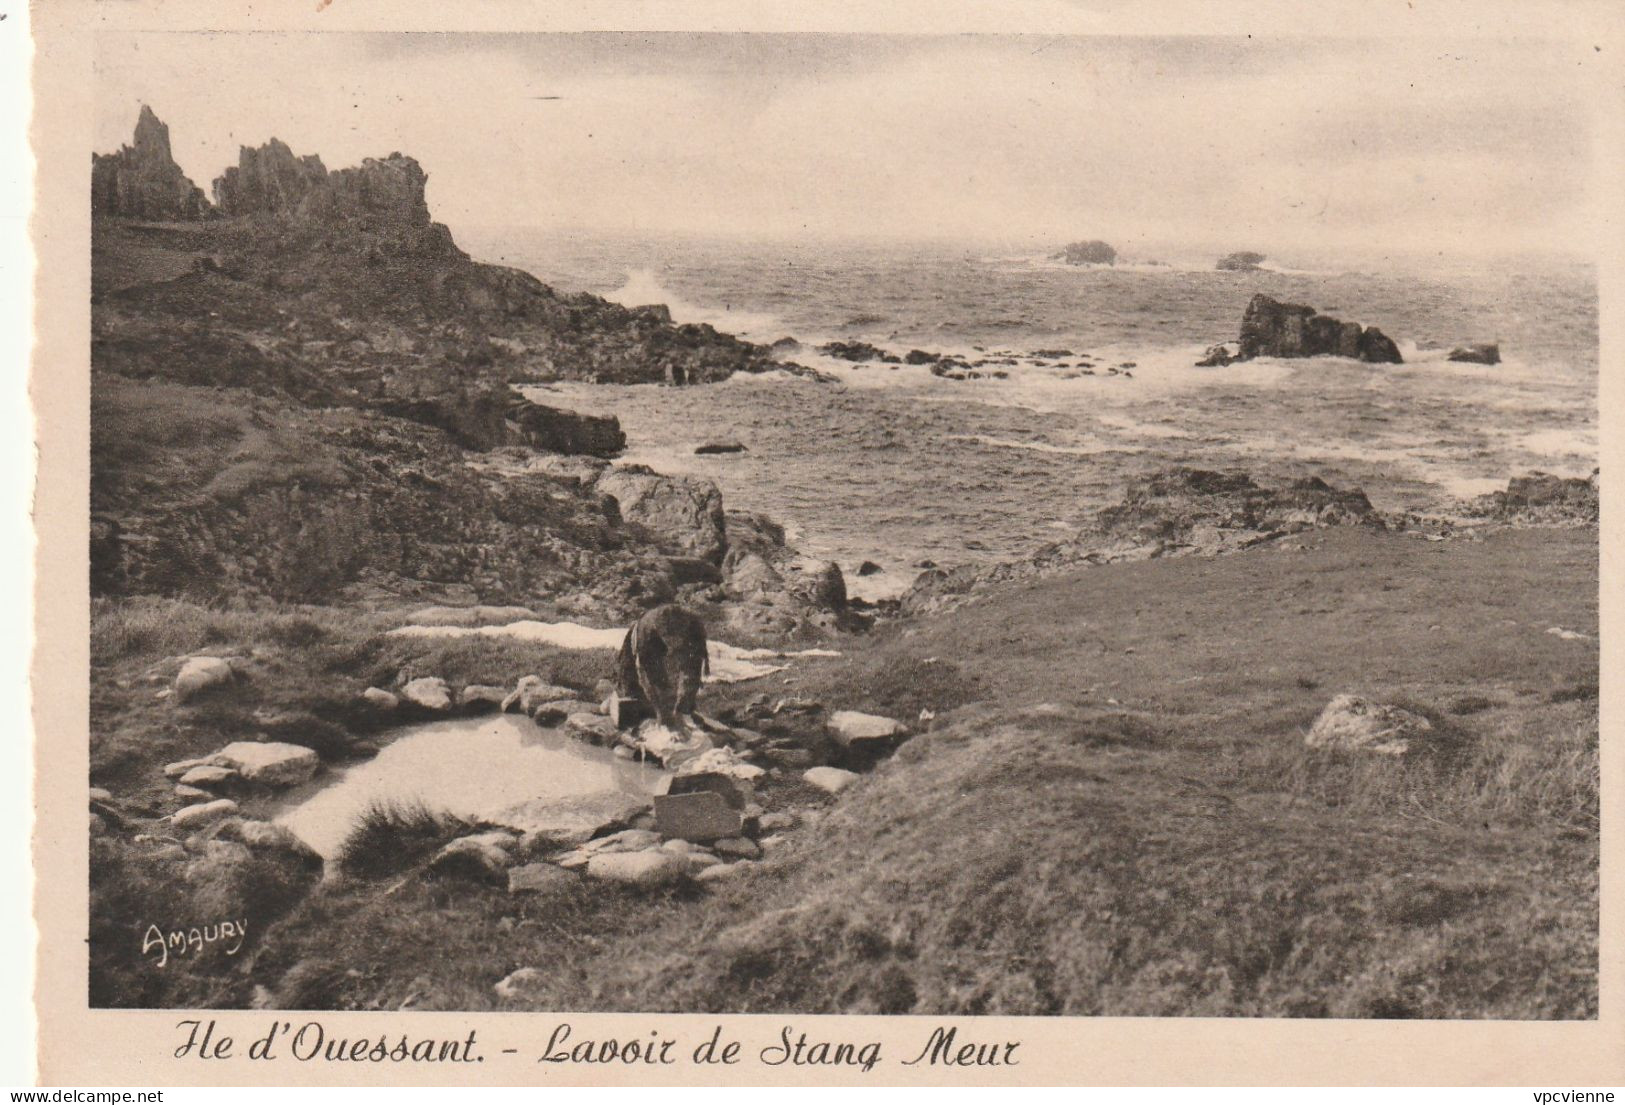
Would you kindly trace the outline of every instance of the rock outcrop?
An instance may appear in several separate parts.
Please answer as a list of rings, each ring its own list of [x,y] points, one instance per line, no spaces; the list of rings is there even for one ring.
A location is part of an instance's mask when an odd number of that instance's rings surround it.
[[[1090,240],[1070,243],[1052,257],[1072,265],[1114,265],[1117,258],[1116,250],[1106,242],[1099,240]]]
[[[626,449],[626,438],[617,417],[589,415],[534,403],[522,397],[514,397],[507,406],[506,421],[512,436],[518,443],[545,451],[570,455],[586,455],[604,458],[613,457]]]
[[[1084,565],[1175,556],[1223,555],[1289,534],[1327,526],[1387,527],[1361,490],[1337,488],[1316,477],[1299,478],[1283,486],[1262,486],[1247,474],[1176,467],[1131,483],[1120,503],[1097,512],[1072,538],[1047,546],[1025,559],[990,566],[923,571],[900,602],[905,613],[936,612],[959,605],[975,594],[1010,581],[1040,577]]]
[[[133,143],[110,155],[92,155],[92,214],[150,221],[179,221],[203,219],[213,212],[201,189],[194,185],[173,159],[168,128],[149,107],[143,104],[135,129]]]
[[[1220,271],[1249,272],[1260,271],[1260,266],[1266,258],[1263,254],[1251,251],[1241,251],[1228,254],[1217,261],[1216,269]]]
[[[1506,489],[1479,498],[1469,505],[1469,513],[1502,521],[1541,525],[1597,525],[1600,518],[1600,475],[1595,470],[1590,477],[1567,477],[1538,472],[1511,478]]]
[[[1375,327],[1362,328],[1358,323],[1345,322],[1320,314],[1312,307],[1281,302],[1259,292],[1254,295],[1247,306],[1240,328],[1238,361],[1261,356],[1292,358],[1319,356],[1338,356],[1374,363],[1403,363],[1396,344]]]

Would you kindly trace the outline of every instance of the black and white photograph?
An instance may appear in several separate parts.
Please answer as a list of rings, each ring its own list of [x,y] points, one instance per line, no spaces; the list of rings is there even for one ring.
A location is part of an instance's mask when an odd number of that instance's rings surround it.
[[[1266,24],[1229,34],[771,31],[94,31],[83,128],[84,190],[52,202],[89,211],[88,906],[89,1009],[383,1013],[532,1013],[774,1014],[788,1066],[862,1065],[863,1049],[819,1036],[813,1016],[1596,1022],[1600,1007],[1599,269],[1609,197],[1595,185],[1607,109],[1594,78],[1613,57],[1581,36],[1290,34]],[[423,1039],[424,1057],[467,1062],[468,1041]],[[989,1043],[971,1058],[990,1068],[1023,1054]]]

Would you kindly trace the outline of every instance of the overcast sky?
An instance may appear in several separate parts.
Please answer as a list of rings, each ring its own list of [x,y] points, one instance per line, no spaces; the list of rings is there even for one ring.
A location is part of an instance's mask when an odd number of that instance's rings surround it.
[[[141,102],[169,123],[176,159],[204,190],[244,145],[276,137],[336,168],[399,149],[426,167],[433,216],[450,224],[510,224],[648,232],[915,237],[1052,242],[1099,236],[1125,246],[1331,249],[1432,244],[1452,252],[1587,244],[1591,137],[1586,49],[1518,43],[1308,39],[765,35],[107,34],[99,42],[96,150],[105,152],[128,140]]]

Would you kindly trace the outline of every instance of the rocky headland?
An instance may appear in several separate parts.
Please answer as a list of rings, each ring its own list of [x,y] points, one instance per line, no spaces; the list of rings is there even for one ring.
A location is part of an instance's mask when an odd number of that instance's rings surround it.
[[[93,584],[98,595],[154,594],[308,602],[513,601],[544,595],[562,612],[615,618],[705,589],[725,606],[721,569],[728,548],[719,493],[708,483],[608,467],[627,442],[616,418],[553,408],[522,397],[513,384],[561,379],[688,384],[782,366],[763,349],[706,327],[674,325],[661,305],[629,309],[589,295],[562,295],[523,272],[472,262],[430,216],[421,166],[399,153],[335,171],[275,140],[249,149],[214,182],[215,204],[204,202],[170,157],[167,128],[144,107],[133,146],[97,161],[93,208],[92,436]],[[834,620],[845,610],[798,605],[787,591],[771,623],[781,631]],[[599,459],[597,464],[552,470],[536,459],[555,454]],[[683,566],[698,555],[710,571]]]

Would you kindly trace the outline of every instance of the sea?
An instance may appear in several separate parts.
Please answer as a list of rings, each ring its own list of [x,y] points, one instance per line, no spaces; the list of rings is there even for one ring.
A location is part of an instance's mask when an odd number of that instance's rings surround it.
[[[630,443],[622,462],[714,480],[729,509],[761,511],[784,523],[798,549],[842,564],[851,592],[874,600],[897,595],[930,563],[944,567],[1021,557],[1065,535],[1093,510],[1119,500],[1129,479],[1172,464],[1245,470],[1263,482],[1307,475],[1362,488],[1379,509],[1446,512],[1531,470],[1586,476],[1598,465],[1598,309],[1595,271],[1584,261],[1555,255],[1476,259],[1407,255],[1270,257],[1259,272],[1219,272],[1215,252],[1175,251],[1102,266],[1069,266],[1032,244],[755,241],[459,226],[457,241],[477,259],[522,268],[561,290],[592,292],[627,305],[666,304],[677,322],[703,322],[753,341],[799,341],[785,357],[834,377],[830,384],[778,372],[689,388],[560,384],[528,389],[539,402],[618,417]],[[1404,365],[1368,365],[1340,358],[1262,359],[1220,368],[1195,367],[1206,346],[1235,339],[1245,305],[1257,291],[1383,330],[1400,345]],[[982,379],[950,380],[917,365],[858,364],[822,355],[815,347],[830,341],[865,341],[902,356],[914,349],[985,361]],[[1485,367],[1445,359],[1456,344],[1498,341],[1503,363]],[[696,455],[705,443],[739,443],[744,453]]]

